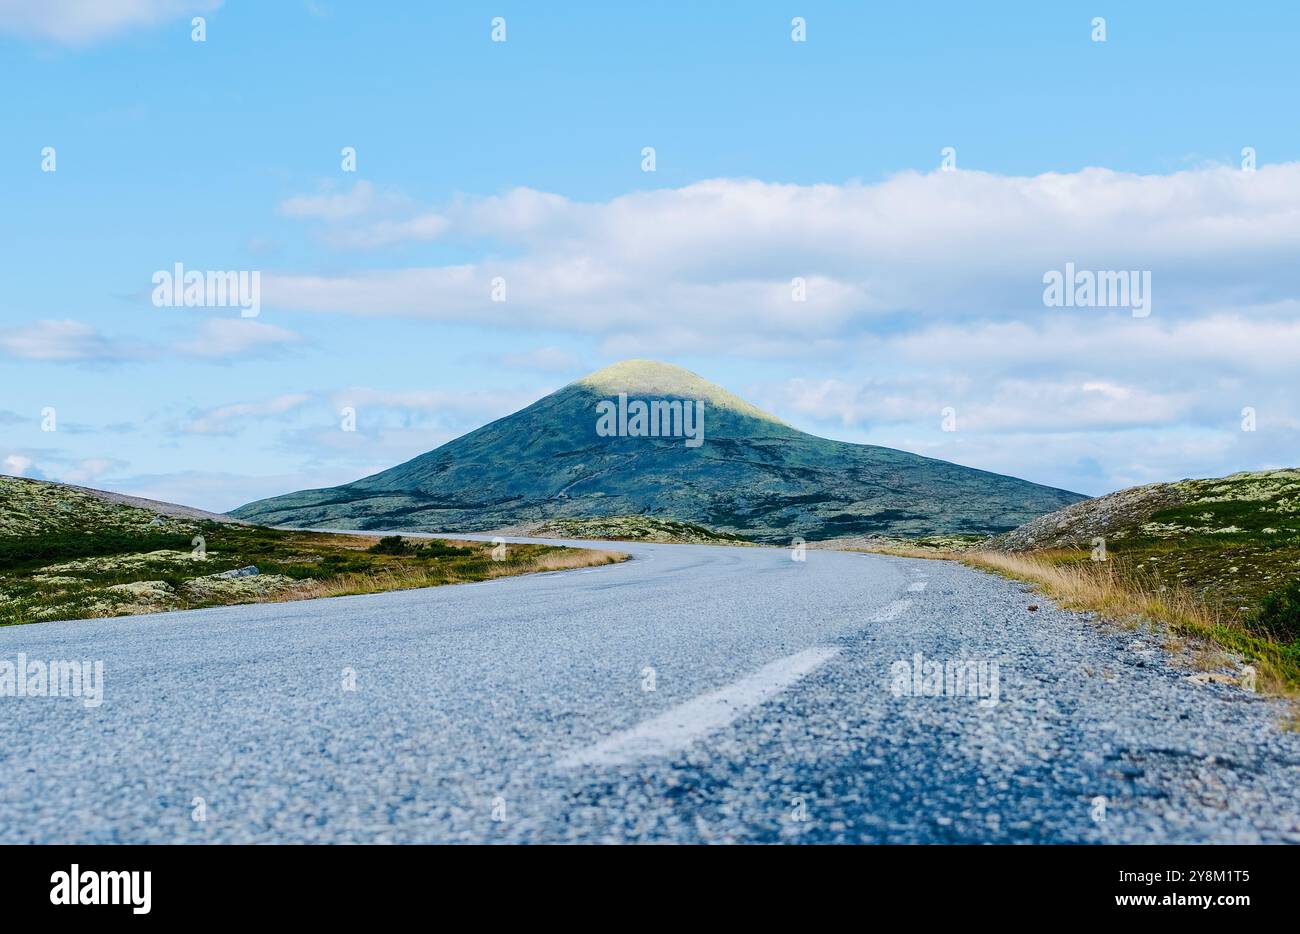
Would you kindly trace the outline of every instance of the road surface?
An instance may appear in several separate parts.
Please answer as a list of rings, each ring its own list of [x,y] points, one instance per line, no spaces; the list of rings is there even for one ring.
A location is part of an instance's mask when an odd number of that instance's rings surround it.
[[[105,620],[38,624],[0,630],[0,659],[102,660],[104,703],[92,708],[76,697],[0,699],[0,842],[1002,842],[1295,842],[1300,840],[1300,736],[1279,730],[1280,705],[1230,685],[1193,685],[1149,633],[1111,628],[1057,609],[1019,585],[951,563],[812,550],[799,563],[785,549],[616,544],[635,558],[622,565],[415,591]]]

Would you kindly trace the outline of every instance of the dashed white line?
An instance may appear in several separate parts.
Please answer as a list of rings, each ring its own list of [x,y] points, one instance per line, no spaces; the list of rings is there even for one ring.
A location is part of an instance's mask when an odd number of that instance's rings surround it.
[[[840,651],[838,647],[814,647],[775,661],[729,685],[681,704],[630,729],[616,734],[596,744],[563,756],[556,764],[561,768],[621,765],[647,758],[667,756],[683,750],[699,739],[726,726],[746,711],[767,701],[833,657]]]
[[[925,590],[928,582],[924,580],[919,580],[910,584],[907,589],[910,592],[921,592]]]
[[[905,599],[901,599],[892,602],[884,607],[878,614],[868,620],[870,622],[887,622],[896,619],[912,605],[912,601]]]

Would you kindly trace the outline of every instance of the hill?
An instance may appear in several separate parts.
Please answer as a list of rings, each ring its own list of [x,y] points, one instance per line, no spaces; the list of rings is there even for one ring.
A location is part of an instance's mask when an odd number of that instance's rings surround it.
[[[1154,584],[1188,588],[1232,617],[1254,614],[1268,595],[1300,578],[1300,469],[1286,469],[1266,472],[1243,472],[1220,478],[1188,479],[1127,489],[1069,506],[1041,517],[994,539],[989,547],[1006,552],[1055,551],[1060,561],[1090,561],[1094,539],[1104,538],[1108,560]]]
[[[607,563],[624,557],[615,553],[537,545],[512,545],[503,553],[482,542],[409,541],[352,535],[286,531],[257,526],[187,507],[52,482],[0,476],[0,625],[60,619],[77,619],[429,586],[515,574]]]
[[[398,466],[342,486],[297,492],[246,504],[231,515],[265,524],[331,528],[481,531],[536,526],[557,520],[645,516],[699,525],[716,534],[768,542],[864,535],[986,534],[1007,531],[1035,517],[1082,499],[1080,495],[889,448],[828,440],[799,431],[686,369],[651,361],[627,361],[590,374],[531,405]],[[636,436],[636,417],[626,419],[628,433],[611,435],[637,403],[679,404],[686,415],[703,408],[703,433],[692,439],[686,423],[672,437]]]

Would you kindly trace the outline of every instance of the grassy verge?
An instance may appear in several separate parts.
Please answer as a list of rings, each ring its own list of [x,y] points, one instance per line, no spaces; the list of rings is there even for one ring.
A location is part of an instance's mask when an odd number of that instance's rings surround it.
[[[438,567],[407,563],[401,563],[379,570],[341,574],[306,584],[284,599],[308,599],[427,587],[497,578],[501,577],[590,567],[621,562],[629,556],[623,553],[589,549],[561,548],[539,545],[511,545],[506,556],[499,560],[478,558],[458,566],[449,564]]]
[[[555,519],[527,530],[527,535],[537,537],[658,543],[748,545],[756,544],[743,537],[710,529],[697,524],[657,517],[633,516]]]
[[[901,538],[878,536],[842,538],[810,543],[808,547],[826,550],[844,550],[883,554],[899,557],[949,560],[988,542],[988,537],[981,535],[953,535],[920,536]]]
[[[600,565],[623,560],[628,556],[614,552],[535,545],[509,545],[496,548],[490,543],[287,531],[247,525],[191,520],[172,527],[116,528],[111,530],[51,529],[30,541],[17,536],[7,536],[0,551],[0,626],[49,620],[96,618],[236,604],[281,601],[478,581],[504,576]]]
[[[1227,611],[1220,601],[1195,588],[1165,582],[1122,561],[1091,562],[1087,553],[1072,548],[1029,554],[977,551],[953,556],[969,565],[1035,584],[1065,608],[1090,611],[1119,622],[1146,621],[1159,623],[1175,634],[1195,640],[1200,646],[1231,652],[1255,666],[1258,673],[1257,687],[1261,690],[1294,698],[1300,695],[1300,640],[1284,641],[1286,637],[1256,626],[1253,615]]]

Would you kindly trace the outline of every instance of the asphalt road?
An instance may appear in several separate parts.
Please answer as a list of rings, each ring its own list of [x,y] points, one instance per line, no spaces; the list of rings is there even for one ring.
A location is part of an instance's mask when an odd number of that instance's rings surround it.
[[[1229,685],[1195,685],[1149,634],[1110,628],[1054,608],[1016,584],[950,563],[813,551],[800,563],[781,549],[616,544],[636,557],[623,565],[417,591],[105,620],[39,624],[0,630],[0,659],[87,659],[104,664],[104,703],[90,708],[79,698],[0,698],[0,842],[270,842],[631,841],[642,842],[1300,842],[1300,735],[1279,730],[1280,705]],[[940,670],[949,694],[933,695],[938,677],[926,662],[970,663]]]

